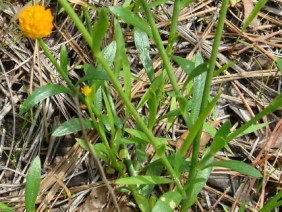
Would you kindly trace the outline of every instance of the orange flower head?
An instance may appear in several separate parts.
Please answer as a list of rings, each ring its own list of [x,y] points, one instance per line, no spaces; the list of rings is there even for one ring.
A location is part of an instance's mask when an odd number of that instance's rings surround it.
[[[84,95],[84,96],[88,97],[91,93],[92,91],[91,87],[90,87],[86,85],[87,86],[82,87],[81,90],[81,91]]]
[[[19,15],[19,26],[25,36],[32,39],[39,39],[47,36],[51,34],[53,27],[53,23],[52,23],[54,18],[52,14],[50,9],[46,10],[44,6],[38,5],[34,5],[36,6],[29,6],[24,9]]]

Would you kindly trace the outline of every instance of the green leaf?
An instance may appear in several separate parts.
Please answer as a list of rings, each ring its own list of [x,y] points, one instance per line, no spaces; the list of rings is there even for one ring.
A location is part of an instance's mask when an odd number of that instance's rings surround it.
[[[226,138],[230,131],[231,125],[230,121],[226,121],[220,128],[215,135],[212,143],[210,147],[211,154],[214,156],[214,154],[215,154],[220,150],[226,145]]]
[[[143,185],[158,184],[162,184],[171,183],[174,181],[168,178],[157,176],[134,176],[132,177],[128,177],[117,179],[115,182],[115,184],[119,184],[136,185]]]
[[[195,67],[195,63],[184,58],[177,56],[172,56],[173,61],[175,61],[186,73],[188,75],[193,71]]]
[[[195,1],[196,0],[181,0],[180,4],[180,8],[183,8],[187,6],[191,3]]]
[[[86,62],[83,66],[85,74],[85,76],[81,78],[76,82],[75,86],[79,85],[81,83],[86,81],[101,80],[109,80],[109,78],[106,72],[104,71],[98,70],[94,68],[92,64],[88,64]]]
[[[69,120],[68,120],[63,123],[53,131],[52,136],[58,137],[61,136],[67,135],[81,131],[81,127],[80,122],[78,118],[73,118]],[[87,119],[82,119],[82,123],[83,123],[85,129],[89,129],[94,128],[93,122]]]
[[[105,9],[103,7],[100,11],[98,20],[95,24],[93,28],[92,35],[92,49],[95,55],[97,55],[100,51],[101,46],[108,28],[108,17]]]
[[[183,204],[188,204],[190,208],[193,205],[197,199],[197,197],[200,192],[206,184],[210,175],[212,168],[207,168],[200,171],[198,171],[196,176],[195,181],[189,183],[193,184],[191,185],[192,189],[187,190],[188,186],[186,186],[186,193],[190,192],[191,193],[191,199],[187,200],[187,202]]]
[[[282,195],[282,190],[280,190],[277,194],[268,201],[259,212],[269,212],[277,208],[278,210],[282,205],[282,199],[281,201]]]
[[[249,134],[258,130],[268,125],[270,123],[263,123],[259,124],[256,124],[251,126],[244,131],[240,134],[239,133],[238,137],[248,134]]]
[[[204,92],[205,86],[202,85],[205,85],[207,72],[207,64],[203,63],[203,60],[201,56],[197,54],[195,57],[195,64],[200,63],[190,74],[188,77],[187,82],[187,83],[193,79],[194,80],[194,84],[192,100],[191,109],[191,116],[192,124],[194,124],[199,116],[200,111],[202,103],[202,97]]]
[[[255,5],[253,9],[248,17],[242,27],[242,31],[245,31],[250,24],[257,15],[258,13],[264,6],[267,2],[267,0],[259,0]]]
[[[86,146],[86,141],[80,138],[75,138],[75,139],[79,144],[81,147],[82,148],[87,151],[89,151],[87,145]]]
[[[152,61],[149,54],[150,46],[149,40],[147,35],[146,32],[137,27],[135,27],[134,30],[134,39],[138,54],[143,65],[150,81],[152,82],[154,78],[154,73]]]
[[[181,113],[180,108],[178,108],[173,110],[172,110],[168,112],[162,116],[158,118],[157,122],[166,118],[171,118],[178,117]]]
[[[134,191],[132,192],[135,200],[136,201],[139,208],[142,212],[146,212],[150,211],[149,202],[147,198],[145,196]]]
[[[5,204],[1,202],[0,203],[0,211],[5,212],[14,212],[14,210]]]
[[[282,59],[278,58],[277,57],[277,61],[276,59],[278,69],[281,73],[282,75]]]
[[[152,212],[170,212],[174,211],[175,208],[179,205],[182,200],[182,197],[180,193],[176,192],[168,192],[164,194],[158,199],[158,200],[154,207],[153,206]]]
[[[27,212],[34,212],[35,210],[35,206],[36,198],[37,198],[40,186],[41,176],[41,164],[39,156],[37,156],[33,161],[30,166],[27,174],[25,190],[25,207]]]
[[[239,128],[235,131],[229,134],[227,138],[227,141],[230,141],[237,137],[249,128],[263,117],[266,115],[271,113],[279,108],[282,104],[282,94],[279,94],[276,98],[272,100],[272,101],[268,106],[258,113],[250,120],[244,124]]]
[[[146,150],[147,144],[148,143],[142,142],[144,143],[139,143],[137,146],[135,151],[137,162],[140,164],[146,161],[147,161],[148,157]]]
[[[245,199],[240,206],[239,211],[237,212],[245,212],[245,208],[246,202]]]
[[[49,98],[48,97],[63,93],[70,93],[69,89],[68,89],[65,87],[60,85],[48,84],[46,85],[41,87],[32,92],[32,94],[21,104],[20,108],[20,112],[21,114],[25,113],[38,103],[45,99]]]
[[[147,137],[145,133],[138,130],[133,129],[129,128],[126,128],[125,131],[130,134],[136,137],[141,139],[146,142],[149,142]]]
[[[163,80],[162,75],[161,75],[154,79],[154,80],[143,96],[139,102],[137,106],[137,108],[141,108],[148,100],[151,96],[152,94],[156,93],[157,89],[159,89],[161,87]]]
[[[114,34],[117,45],[117,53],[115,59],[115,63],[114,72],[116,77],[118,78],[121,68],[123,69],[122,74],[124,84],[123,88],[125,94],[128,99],[131,99],[131,85],[132,87],[131,78],[131,71],[130,66],[126,52],[125,44],[122,32],[122,29],[117,20],[115,18],[114,24],[115,36]],[[126,106],[125,111],[126,119],[129,115],[129,111],[127,107]]]
[[[216,104],[219,98],[221,93],[219,92],[217,96],[211,101],[199,116],[196,121],[191,128],[190,132],[181,148],[179,150],[183,156],[187,151],[190,146],[194,140],[197,134],[202,127],[204,123],[206,118],[210,112]]]
[[[233,66],[234,62],[229,62],[231,63],[226,64],[213,73],[213,77],[219,76],[218,75],[232,66]]]
[[[67,50],[65,45],[64,44],[61,46],[60,55],[60,65],[62,69],[65,73],[66,75],[68,74],[67,63],[68,62],[67,59]]]
[[[132,25],[141,29],[146,32],[149,36],[150,37],[152,37],[152,34],[150,28],[148,27],[148,23],[146,22],[142,19],[132,12],[131,11],[130,9],[122,7],[116,6],[110,6],[109,8],[112,13],[120,18],[126,23]]]
[[[190,161],[188,161],[180,154],[180,155],[177,153],[179,155],[174,154],[174,155],[167,156],[167,158],[169,162],[171,165],[172,166],[180,172],[178,173],[185,172],[189,172],[190,168]],[[163,167],[162,161],[159,159],[158,159],[148,164],[150,165],[145,166],[142,170],[142,172],[150,169],[154,170],[155,169],[159,169],[156,167]],[[179,162],[179,164],[174,164],[177,162]],[[181,155],[181,157],[179,156]]]
[[[217,132],[214,137],[213,141],[211,145],[207,150],[203,158],[198,165],[198,168],[201,169],[201,167],[205,167],[207,161],[208,161],[215,156],[215,154],[225,146],[226,146],[227,142],[226,138],[230,131],[231,125],[230,121],[226,121]]]
[[[187,81],[188,82],[189,82],[194,79],[197,78],[195,77],[201,78],[197,76],[199,76],[207,72],[208,68],[207,69],[207,65],[208,64],[204,63],[202,64],[201,64],[194,69],[192,71],[189,75]]]
[[[122,29],[119,23],[115,18],[114,21],[114,37],[117,44],[117,51],[116,53],[114,63],[115,61],[114,70],[115,76],[118,77],[121,70],[121,68],[123,65],[124,56],[126,56],[125,49],[125,44],[122,32]]]
[[[109,155],[107,149],[103,143],[98,143],[93,145],[92,145],[94,149],[94,151],[99,159],[100,159],[107,163],[109,160]]]
[[[242,174],[257,178],[261,178],[262,176],[260,172],[258,170],[251,166],[245,163],[240,161],[230,160],[225,160],[223,161],[218,161],[210,163],[209,163],[204,167],[223,167],[228,168],[232,170],[236,171]]]

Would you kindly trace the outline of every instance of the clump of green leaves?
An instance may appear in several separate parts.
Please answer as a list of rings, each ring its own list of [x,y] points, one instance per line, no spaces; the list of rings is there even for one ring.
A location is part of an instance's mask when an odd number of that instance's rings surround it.
[[[126,185],[119,190],[132,193],[141,211],[172,211],[178,206],[184,212],[195,203],[196,199],[209,177],[213,167],[224,167],[255,178],[261,178],[260,171],[245,163],[232,160],[218,161],[214,158],[218,151],[227,146],[230,141],[246,132],[258,121],[264,116],[275,111],[282,104],[282,94],[276,97],[271,104],[249,121],[233,132],[230,132],[231,125],[229,121],[225,122],[218,130],[213,129],[213,142],[200,157],[199,153],[200,139],[203,127],[208,125],[207,118],[215,106],[221,94],[211,98],[210,93],[211,80],[214,76],[219,74],[233,64],[228,64],[222,69],[215,71],[215,65],[226,13],[229,0],[223,0],[212,53],[210,61],[205,62],[201,55],[197,55],[190,61],[172,54],[172,47],[176,37],[176,26],[180,10],[193,1],[185,0],[175,0],[173,16],[168,47],[166,50],[149,9],[166,1],[155,1],[148,5],[145,0],[136,1],[136,3],[130,3],[126,1],[125,5],[99,9],[97,22],[92,26],[85,27],[70,5],[66,0],[59,0],[59,2],[73,21],[89,46],[97,63],[93,64],[83,64],[84,76],[74,85],[69,78],[67,71],[67,50],[63,45],[60,55],[60,64],[55,60],[42,40],[38,41],[45,53],[58,70],[68,87],[50,84],[37,89],[26,99],[21,108],[21,112],[25,113],[38,103],[51,96],[64,93],[76,97],[82,102],[86,104],[90,119],[86,119],[79,117],[68,120],[53,131],[53,136],[61,136],[87,129],[95,128],[100,137],[101,142],[93,145],[87,144],[85,138],[76,138],[80,145],[87,151],[91,151],[101,160],[108,164],[107,174],[119,173],[120,178],[116,180],[115,184]],[[125,49],[125,41],[119,21],[126,22],[132,29],[136,48],[141,62],[151,84],[138,104],[136,109],[131,100],[131,84],[133,76],[130,71],[129,63]],[[190,132],[179,151],[171,151],[168,145],[168,139],[157,137],[153,134],[154,127],[164,118],[169,119],[168,128],[173,125],[175,119],[181,116]],[[111,93],[109,81],[112,85],[125,105],[125,120],[132,118],[137,125],[134,129],[128,127],[126,123],[120,118]],[[151,40],[155,42],[163,63],[163,70],[159,76],[155,76],[149,52]],[[172,60],[180,66],[188,76],[182,89],[179,89],[172,67]],[[101,46],[109,26],[109,14],[114,16],[114,41],[105,47]],[[171,100],[171,110],[160,118],[157,115],[164,96]],[[169,184],[170,189],[158,198],[152,194],[156,184]],[[90,85],[91,91],[90,96],[83,96],[76,88],[84,84]],[[148,144],[152,145],[156,154],[152,159],[148,158],[145,149]],[[148,108],[148,117],[140,115],[137,110],[146,104]],[[172,85],[173,91],[169,93],[164,92],[164,86],[168,82]],[[128,145],[135,147],[135,161],[128,151]],[[192,157],[187,159],[184,153],[193,145]],[[83,10],[86,23],[91,23],[87,10]],[[189,172],[189,177],[187,181],[182,179],[184,172]],[[144,11],[145,16],[141,17],[135,11]],[[168,177],[161,176],[164,169],[168,173]],[[280,69],[281,61],[277,61]],[[124,84],[119,83],[121,77]],[[171,153],[168,157],[167,151]]]

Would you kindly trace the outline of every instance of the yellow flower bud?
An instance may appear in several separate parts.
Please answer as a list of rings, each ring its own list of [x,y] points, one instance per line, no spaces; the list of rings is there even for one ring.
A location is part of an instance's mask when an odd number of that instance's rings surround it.
[[[34,5],[36,6],[29,6],[25,9],[19,14],[19,26],[25,36],[32,39],[39,39],[50,35],[52,31],[53,27],[53,23],[52,23],[54,18],[52,14],[50,9],[46,10],[44,6],[38,5]]]
[[[92,91],[91,87],[90,87],[86,85],[87,86],[82,87],[81,90],[81,91],[84,95],[84,96],[88,97],[91,93]]]

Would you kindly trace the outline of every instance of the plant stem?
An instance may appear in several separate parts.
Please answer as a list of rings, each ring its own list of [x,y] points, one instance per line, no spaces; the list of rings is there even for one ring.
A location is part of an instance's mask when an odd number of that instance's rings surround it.
[[[92,104],[90,103],[88,98],[86,96],[85,100],[89,113],[95,128],[98,132],[101,139],[106,148],[110,158],[110,160],[114,167],[119,173],[120,175],[124,177],[125,175],[123,171],[117,161],[115,156],[110,147],[108,142],[104,131],[100,125],[100,123],[97,123],[96,119],[94,115],[94,113],[92,109]]]
[[[91,145],[88,141],[88,139],[85,131],[85,127],[83,123],[81,114],[78,112],[77,114],[79,118],[80,124],[82,130],[83,140],[91,156],[94,160],[96,163],[101,176],[102,180],[109,191],[110,194],[112,198],[112,201],[117,211],[120,211],[119,205],[118,205],[114,191],[106,177],[103,167],[99,159],[95,153]],[[74,97],[74,100],[77,108],[79,109],[79,102],[78,98]],[[87,100],[86,102],[88,102]],[[77,111],[79,111],[78,109]]]
[[[45,54],[49,59],[51,62],[55,67],[59,73],[63,78],[64,80],[67,84],[70,89],[74,92],[76,91],[76,89],[72,82],[71,81],[68,76],[58,63],[54,57],[51,53],[49,49],[46,45],[42,39],[38,39],[38,41]]]
[[[152,31],[153,38],[159,51],[161,57],[168,76],[176,96],[181,96],[181,95],[176,78],[174,74],[174,72],[170,62],[170,60],[164,47],[162,43],[162,40],[160,36],[159,32],[157,28],[152,14],[146,0],[140,0],[141,3],[143,8]]]
[[[177,25],[180,12],[180,0],[175,0],[174,3],[173,13],[170,27],[170,31],[168,41],[167,49],[166,50],[167,54],[171,59],[173,44],[175,39],[177,35],[176,34]]]
[[[213,46],[209,64],[209,66],[206,78],[205,87],[202,99],[201,109],[200,110],[200,115],[205,110],[208,104],[209,97],[210,93],[210,90],[213,74],[215,68],[217,57],[217,55],[223,30],[224,24],[229,2],[229,0],[223,0],[220,12],[220,14]],[[188,209],[193,203],[191,200],[193,198],[192,195],[193,194],[192,189],[194,188],[194,184],[198,173],[197,168],[198,160],[198,156],[200,145],[202,130],[200,130],[197,135],[196,138],[193,143],[193,148],[192,153],[191,164],[187,186],[185,188],[186,191],[190,191],[191,192],[186,192],[188,197],[184,200],[183,204],[182,211],[187,211]]]
[[[72,19],[76,26],[83,36],[85,40],[88,44],[90,47],[92,44],[92,40],[91,36],[87,30],[84,26],[80,19],[74,11],[72,7],[70,5],[66,0],[58,0],[58,1],[62,6],[65,10],[71,19]]]

